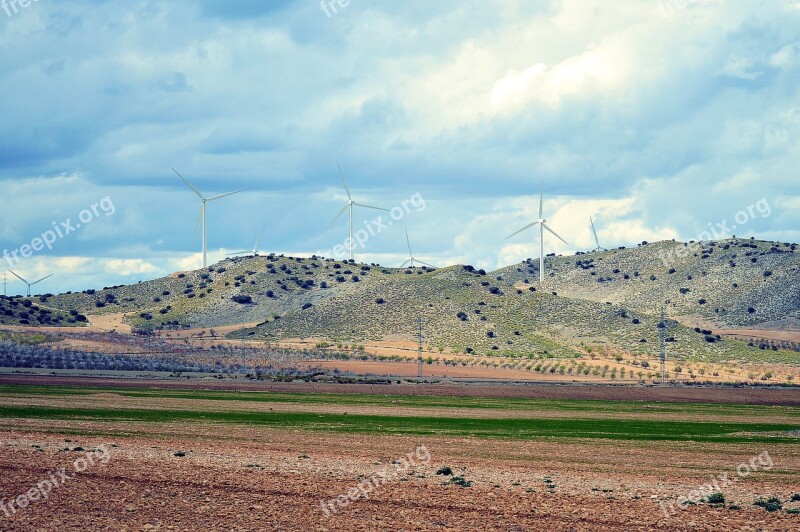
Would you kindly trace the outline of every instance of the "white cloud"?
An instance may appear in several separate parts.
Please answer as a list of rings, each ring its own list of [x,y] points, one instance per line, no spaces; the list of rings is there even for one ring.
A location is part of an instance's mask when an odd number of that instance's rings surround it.
[[[153,274],[159,272],[159,268],[141,259],[112,259],[105,262],[105,270],[110,273],[125,276]]]

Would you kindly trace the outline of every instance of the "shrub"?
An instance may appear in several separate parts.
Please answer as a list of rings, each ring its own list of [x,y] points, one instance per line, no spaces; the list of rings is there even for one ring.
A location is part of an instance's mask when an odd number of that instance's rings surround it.
[[[444,466],[442,467],[441,467],[436,471],[436,475],[444,475],[448,476],[453,475],[453,472],[450,466]]]
[[[232,297],[233,301],[240,304],[248,304],[252,302],[252,300],[251,296],[243,295],[236,295]]]
[[[723,494],[724,493],[718,492],[717,493],[713,493],[708,496],[707,498],[707,502],[711,504],[724,504],[725,502],[725,498]]]
[[[782,509],[782,503],[780,499],[776,497],[771,497],[765,501],[762,497],[755,502],[754,501],[754,505],[764,508],[766,511],[771,512],[776,511]]]
[[[306,310],[312,307],[314,305],[310,303],[306,303],[302,306],[302,310]]]

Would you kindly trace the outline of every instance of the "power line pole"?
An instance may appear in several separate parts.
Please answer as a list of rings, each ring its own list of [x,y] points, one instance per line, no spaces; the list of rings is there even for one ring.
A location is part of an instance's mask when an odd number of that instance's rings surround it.
[[[418,318],[418,378],[423,378],[423,370],[422,347],[422,319],[420,315]]]
[[[5,270],[3,273],[3,294],[6,298],[7,296],[7,273]]]
[[[666,383],[666,368],[665,364],[666,360],[665,341],[665,327],[666,329],[665,314],[663,304],[662,304],[660,316],[659,331],[660,358],[661,376],[661,383],[664,384]]]

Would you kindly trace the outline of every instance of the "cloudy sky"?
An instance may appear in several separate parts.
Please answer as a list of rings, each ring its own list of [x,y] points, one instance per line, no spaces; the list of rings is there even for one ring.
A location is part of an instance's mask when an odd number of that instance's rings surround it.
[[[262,251],[333,256],[347,235],[346,215],[327,227],[347,199],[336,168],[339,161],[356,200],[394,210],[391,214],[357,209],[353,225],[369,236],[355,251],[358,260],[397,266],[406,256],[404,228],[408,228],[415,256],[437,265],[468,263],[489,269],[538,255],[536,231],[503,239],[537,217],[539,188],[544,180],[545,218],[569,245],[547,236],[546,252],[572,253],[594,247],[588,220],[593,215],[603,246],[634,245],[643,240],[692,239],[708,230],[782,241],[800,241],[800,1],[713,0],[390,1],[244,0],[37,0],[27,5],[0,1],[0,248],[11,255],[1,264],[31,279],[58,272],[36,288],[53,292],[134,282],[201,266],[200,241],[194,238],[199,200],[172,171],[174,167],[207,196],[244,188],[248,191],[208,204],[208,244],[212,261],[252,246],[265,223]],[[20,259],[11,256],[56,227],[62,234],[51,244]],[[21,293],[25,287],[14,278],[8,293]]]

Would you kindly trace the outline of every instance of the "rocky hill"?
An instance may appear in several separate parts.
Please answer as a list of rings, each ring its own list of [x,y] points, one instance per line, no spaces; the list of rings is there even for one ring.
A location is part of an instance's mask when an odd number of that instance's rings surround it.
[[[609,301],[633,309],[653,312],[665,301],[668,316],[691,316],[701,318],[722,327],[751,326],[800,317],[800,255],[795,244],[731,239],[701,244],[669,241],[648,244],[644,243],[635,248],[586,253],[567,257],[548,257],[545,265],[546,274],[544,288],[565,297],[601,302]],[[492,272],[508,282],[538,281],[538,259]]]
[[[464,265],[435,270],[425,268],[400,269],[315,258],[291,258],[276,255],[228,259],[207,268],[132,285],[64,294],[47,299],[47,306],[68,316],[125,312],[127,321],[139,328],[208,327],[250,323],[259,324],[232,334],[243,339],[318,338],[322,341],[350,343],[368,340],[416,341],[418,319],[422,319],[425,345],[442,351],[517,356],[567,356],[599,347],[651,355],[657,352],[661,303],[666,301],[667,337],[671,352],[700,360],[745,360],[757,347],[711,335],[708,330],[682,326],[689,318],[724,326],[788,323],[800,317],[800,259],[794,245],[747,240],[729,240],[700,245],[671,242],[645,243],[633,248],[547,258],[545,284],[538,286],[538,261],[530,260],[489,273]]]

